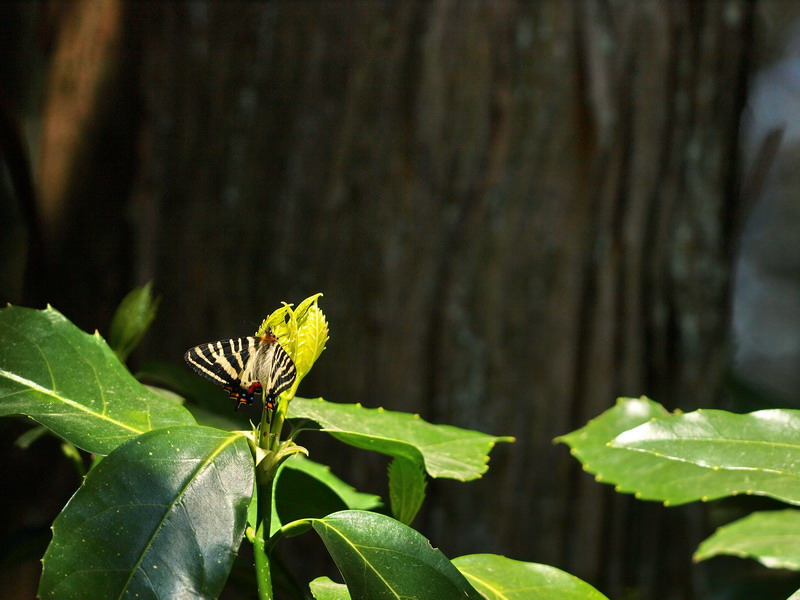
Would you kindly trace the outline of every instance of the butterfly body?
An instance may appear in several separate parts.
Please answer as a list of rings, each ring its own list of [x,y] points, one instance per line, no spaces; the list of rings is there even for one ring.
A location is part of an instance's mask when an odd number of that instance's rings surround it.
[[[296,377],[296,369],[292,360],[270,332],[260,337],[245,337],[218,341],[195,346],[186,352],[184,358],[191,368],[200,375],[221,386],[226,390],[231,398],[237,401],[237,408],[243,404],[252,404],[257,394],[262,396],[265,408],[273,411],[276,399],[280,393],[291,387]]]

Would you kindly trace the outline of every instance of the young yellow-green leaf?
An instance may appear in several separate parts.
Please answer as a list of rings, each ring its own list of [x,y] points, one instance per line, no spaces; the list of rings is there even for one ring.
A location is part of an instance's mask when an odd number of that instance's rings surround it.
[[[426,481],[425,472],[421,464],[401,457],[395,457],[390,464],[388,470],[390,499],[393,516],[402,523],[410,525],[416,516],[425,498]]]
[[[324,349],[326,343],[329,338],[328,334],[329,330],[325,316],[315,303],[305,310],[303,320],[298,319],[297,344],[294,359],[298,374],[298,379],[302,378],[311,368]]]
[[[334,582],[329,577],[318,577],[310,582],[309,586],[312,594],[315,600],[349,600],[351,598],[346,585]]]
[[[10,306],[0,310],[0,416],[27,415],[66,440],[87,451],[105,455],[129,438],[156,428],[179,424],[194,424],[194,419],[185,408],[148,390],[133,378],[99,334],[90,335],[82,332],[52,307],[42,311]]]
[[[256,336],[261,336],[270,330],[281,346],[293,360],[297,371],[297,376],[291,389],[285,392],[285,397],[291,399],[303,377],[307,374],[324,349],[328,338],[328,325],[324,314],[319,308],[317,303],[322,294],[318,293],[307,298],[300,303],[296,309],[286,303],[267,317],[262,323],[256,332]]]
[[[259,327],[256,332],[256,337],[265,335],[269,329],[286,352],[293,356],[295,350],[296,342],[297,320],[291,304],[284,303],[281,307],[277,309],[265,318]]]
[[[607,598],[590,585],[574,576],[551,566],[514,560],[502,556],[489,554],[476,554],[456,558],[452,562],[474,587],[488,600],[607,600]]]
[[[569,445],[572,454],[582,462],[585,470],[596,475],[597,481],[615,485],[618,492],[633,493],[642,500],[659,500],[670,506],[700,500],[704,501],[741,493],[768,495],[789,502],[800,502],[800,491],[797,478],[778,472],[738,468],[728,469],[692,463],[655,450],[648,452],[620,443],[658,427],[673,424],[677,432],[688,433],[686,415],[671,415],[658,404],[648,399],[619,398],[616,405],[578,430],[556,439]],[[672,451],[685,443],[677,438],[672,443]],[[693,443],[690,439],[685,450]],[[745,451],[747,443],[739,449]]]
[[[798,590],[794,592],[787,600],[800,600],[800,590]]]
[[[343,511],[312,522],[312,526],[322,540],[340,570],[353,600],[432,600],[468,599],[480,600],[481,596],[472,588],[464,577],[440,551],[431,547],[427,539],[414,530],[385,515],[359,511]]]
[[[136,347],[149,328],[156,315],[158,305],[161,297],[152,297],[152,281],[145,285],[134,289],[122,300],[113,317],[109,332],[109,344],[121,361],[125,362],[130,354]]]
[[[701,543],[694,556],[694,560],[699,561],[723,554],[755,559],[770,568],[779,568],[800,570],[800,511],[793,509],[757,512],[721,527],[711,536]]]
[[[254,485],[254,464],[246,439],[240,435],[204,427],[180,426],[155,430],[130,440],[118,448],[89,472],[83,484],[53,523],[53,539],[44,557],[39,596],[44,600],[106,600],[110,598],[136,598],[140,600],[175,598],[213,599],[218,596],[226,580],[242,538],[246,520],[246,511]]]
[[[322,429],[341,441],[356,447],[382,453],[393,457],[398,456],[425,466],[426,472],[433,478],[441,477],[467,481],[479,478],[487,470],[488,454],[497,442],[514,442],[514,437],[490,435],[446,425],[434,425],[423,420],[417,415],[377,409],[369,409],[357,404],[342,404],[327,402],[322,399],[308,399],[296,397],[289,408],[289,417],[309,419],[319,424]]]

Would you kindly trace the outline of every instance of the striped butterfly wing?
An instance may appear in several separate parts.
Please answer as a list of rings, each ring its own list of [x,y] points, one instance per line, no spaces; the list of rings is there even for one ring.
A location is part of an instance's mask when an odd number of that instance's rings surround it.
[[[292,360],[278,342],[273,339],[268,338],[260,345],[252,362],[254,378],[263,386],[265,404],[272,408],[278,395],[292,386],[296,378],[296,368]],[[243,373],[243,381],[245,376]]]
[[[224,340],[195,346],[185,353],[185,359],[191,368],[200,375],[221,386],[240,404],[251,404],[258,393],[264,393],[265,406],[270,409],[274,409],[274,401],[277,396],[292,385],[296,377],[296,370],[293,362],[272,335],[260,337],[248,337]]]

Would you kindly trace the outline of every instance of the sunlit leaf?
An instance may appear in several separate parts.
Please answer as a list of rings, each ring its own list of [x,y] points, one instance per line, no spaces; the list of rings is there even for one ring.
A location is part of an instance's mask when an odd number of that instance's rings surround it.
[[[315,600],[350,600],[350,595],[346,585],[334,582],[329,577],[318,577],[310,582],[309,586],[312,594]]]
[[[238,434],[197,426],[184,426],[160,429],[129,440],[89,472],[82,486],[54,522],[53,539],[45,555],[39,593],[43,599],[64,600],[105,600],[112,598],[164,599],[169,598],[216,598],[222,589],[243,536],[247,507],[253,490],[254,466],[247,442]]]
[[[576,577],[552,566],[509,559],[503,556],[488,554],[477,554],[456,558],[452,562],[466,577],[469,582],[488,600],[609,600],[590,585]]]
[[[800,511],[792,509],[784,510],[756,512],[748,516],[721,527],[711,536],[700,544],[693,559],[699,561],[723,554],[755,559],[768,567],[800,570]]]
[[[324,314],[315,303],[304,311],[302,321],[298,318],[297,344],[294,359],[298,374],[298,379],[302,378],[311,368],[324,349],[328,336],[328,325]]]
[[[137,381],[121,363],[99,334],[90,335],[82,332],[52,307],[42,311],[17,307],[8,307],[0,310],[0,416],[27,415],[69,442],[92,453],[107,454],[127,439],[153,429],[176,424],[194,424],[194,419],[182,406],[148,390]]]
[[[491,435],[446,425],[435,425],[422,420],[418,415],[377,409],[369,409],[357,404],[337,404],[318,399],[295,398],[289,408],[289,418],[304,418],[318,423],[323,431],[352,446],[393,456],[398,456],[423,465],[430,476],[450,478],[465,481],[479,478],[487,470],[488,454],[497,442],[513,442],[513,437]]]
[[[617,405],[591,421],[584,427],[557,439],[570,446],[572,452],[583,464],[585,470],[595,474],[598,481],[615,485],[618,491],[632,493],[639,499],[660,500],[670,505],[700,500],[707,500],[744,493],[766,495],[791,503],[800,503],[800,481],[793,465],[798,465],[794,456],[800,446],[793,437],[794,427],[800,427],[796,411],[760,411],[746,416],[718,411],[699,411],[687,414],[670,415],[658,404],[645,398],[635,399],[618,399]]]
[[[389,517],[375,513],[358,511],[344,511],[313,521],[313,528],[321,538],[343,576],[353,600],[398,600],[432,600],[469,599],[478,600],[482,597],[472,588],[464,577],[440,551],[431,547],[430,543],[421,534]]]

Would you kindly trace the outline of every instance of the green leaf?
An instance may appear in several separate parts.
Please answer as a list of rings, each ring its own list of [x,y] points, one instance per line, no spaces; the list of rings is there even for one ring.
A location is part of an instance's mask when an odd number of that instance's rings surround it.
[[[481,599],[480,595],[472,588],[464,577],[440,551],[432,548],[427,539],[414,530],[389,517],[375,513],[358,511],[344,511],[313,521],[313,528],[321,538],[343,576],[353,600],[372,600],[391,599],[417,600]]]
[[[134,289],[122,300],[113,317],[109,332],[109,344],[121,361],[125,362],[130,354],[138,345],[150,326],[156,315],[158,305],[161,297],[154,298],[151,290],[153,282],[149,282],[145,285]]]
[[[149,391],[133,378],[98,333],[91,335],[82,332],[52,307],[42,311],[10,306],[0,310],[0,416],[27,415],[63,438],[88,452],[107,454],[127,439],[153,429],[176,424],[194,424],[194,419],[182,406]]]
[[[345,503],[348,509],[370,510],[380,507],[382,503],[379,496],[360,492],[334,474],[328,466],[314,461],[300,455],[296,455],[282,463],[282,469],[297,470],[313,477],[327,486],[337,494]]]
[[[395,457],[390,464],[388,469],[390,498],[393,517],[401,522],[408,525],[412,523],[423,503],[425,496],[426,483],[425,472],[420,464],[401,457]]]
[[[325,348],[329,331],[327,322],[324,314],[318,306],[318,300],[323,294],[317,293],[303,300],[296,309],[292,309],[292,305],[284,303],[282,307],[274,311],[264,320],[255,335],[260,336],[270,330],[282,347],[292,359],[297,371],[297,377],[291,389],[286,392],[286,397],[292,398],[300,382],[310,369]]]
[[[417,415],[377,409],[364,408],[359,404],[340,404],[327,402],[322,399],[308,399],[296,397],[289,406],[289,417],[294,418],[305,418],[318,423],[322,429],[343,442],[356,447],[381,453],[394,457],[398,456],[424,465],[428,474],[434,478],[441,477],[466,481],[479,478],[487,470],[488,454],[497,442],[514,442],[514,437],[499,437],[446,425],[434,425],[423,420]]]
[[[185,365],[178,365],[163,361],[146,361],[136,373],[136,378],[140,381],[153,384],[173,390],[182,397],[194,401],[209,411],[225,416],[235,414],[235,402],[231,402],[227,394],[218,386],[203,378],[199,377]],[[246,419],[239,418],[238,421],[246,423]]]
[[[698,500],[704,501],[741,493],[764,494],[792,503],[798,496],[797,480],[784,474],[734,468],[730,470],[685,462],[657,452],[644,452],[634,448],[624,447],[618,442],[633,432],[642,433],[657,424],[675,424],[680,432],[687,415],[671,415],[658,404],[646,398],[619,398],[616,405],[578,430],[556,439],[569,445],[572,454],[582,462],[585,470],[596,475],[596,481],[616,485],[616,491],[635,494],[637,498],[645,500],[661,500],[667,505],[676,505]]]
[[[311,368],[322,352],[329,337],[329,328],[324,314],[317,305],[316,300],[309,307],[299,306],[296,314],[303,310],[303,319],[298,318],[297,343],[294,359],[298,374],[298,379],[302,378]]]
[[[488,600],[549,600],[557,598],[559,600],[607,600],[607,598],[590,585],[570,574],[551,566],[514,560],[502,556],[490,554],[476,554],[456,558],[452,562],[466,577],[469,582]]]
[[[794,592],[787,600],[800,600],[800,590],[798,590]]]
[[[40,425],[30,428],[22,434],[15,440],[14,444],[21,449],[26,450],[36,441],[43,436],[49,433],[48,429]]]
[[[800,511],[792,509],[784,510],[756,512],[748,516],[721,527],[711,536],[700,544],[694,556],[694,560],[699,561],[723,554],[755,559],[770,568],[780,568],[800,570]]]
[[[83,600],[118,598],[158,599],[171,598],[216,598],[224,584],[244,533],[246,510],[254,485],[254,465],[246,439],[236,434],[197,426],[181,426],[156,430],[130,440],[113,452],[87,475],[84,483],[53,523],[53,539],[45,555],[39,593],[42,599]]]
[[[86,468],[84,464],[82,456],[76,446],[68,442],[62,442],[61,447],[62,454],[72,463],[79,476],[83,477],[86,473]]]
[[[350,600],[350,595],[346,585],[334,582],[329,577],[318,577],[310,582],[309,586],[315,600]]]
[[[800,410],[774,409],[744,414],[735,414],[719,410],[702,410],[652,421],[620,434],[611,443],[612,447],[643,454],[663,465],[687,465],[696,471],[696,481],[675,481],[679,487],[695,488],[698,498],[703,500],[740,493],[766,495],[795,504],[800,504],[800,438],[796,435],[800,428]],[[697,486],[697,478],[703,481],[703,488]]]
[[[273,511],[270,536],[285,524],[295,520],[324,517],[332,513],[346,509],[370,510],[381,505],[380,497],[359,492],[332,473],[329,467],[297,455],[283,462],[278,470],[273,488]]]
[[[235,404],[221,388],[191,372],[186,366],[180,366],[162,361],[148,361],[136,372],[136,377],[139,381],[158,384],[163,394],[164,386],[185,398],[195,401],[184,406],[192,415],[198,424],[231,431],[240,430],[247,426],[248,421],[246,411],[237,411]]]

